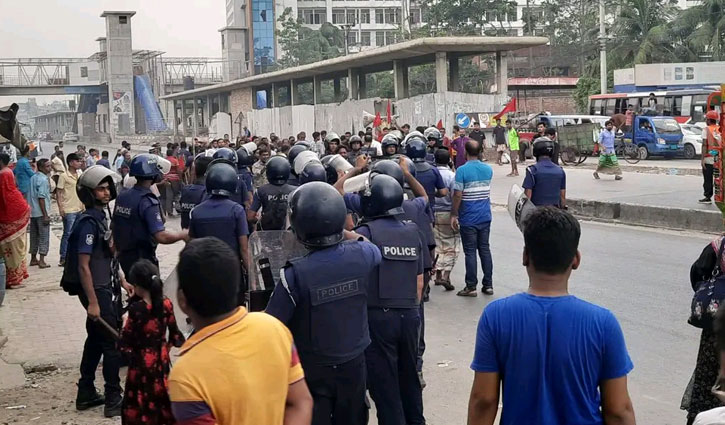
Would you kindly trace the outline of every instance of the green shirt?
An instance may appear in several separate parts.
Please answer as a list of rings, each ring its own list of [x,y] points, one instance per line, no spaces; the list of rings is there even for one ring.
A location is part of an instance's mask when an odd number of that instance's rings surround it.
[[[519,137],[518,133],[515,128],[512,128],[508,130],[508,141],[510,150],[514,151],[519,150]]]

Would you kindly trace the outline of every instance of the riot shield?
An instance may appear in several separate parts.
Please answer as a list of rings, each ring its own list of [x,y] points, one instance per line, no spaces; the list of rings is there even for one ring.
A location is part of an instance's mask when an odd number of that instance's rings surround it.
[[[176,266],[164,281],[163,290],[165,296],[171,300],[173,304],[175,318],[179,329],[187,339],[193,331],[193,328],[189,320],[187,315],[183,312],[179,306],[177,295],[178,281],[177,269]]]
[[[264,310],[274,288],[280,280],[280,270],[286,264],[288,260],[305,255],[308,251],[297,239],[292,231],[256,231],[249,236],[249,247],[252,263],[252,269],[249,273],[249,303],[250,311],[259,311]]]
[[[511,188],[508,197],[507,207],[510,215],[519,229],[523,232],[523,224],[530,213],[534,211],[535,207],[527,197],[524,190],[524,189],[515,184]]]

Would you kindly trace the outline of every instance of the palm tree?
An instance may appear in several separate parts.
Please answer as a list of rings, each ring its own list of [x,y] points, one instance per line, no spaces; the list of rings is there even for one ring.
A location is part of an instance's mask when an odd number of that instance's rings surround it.
[[[612,30],[615,39],[612,54],[613,63],[620,66],[631,66],[638,63],[665,62],[674,59],[674,51],[670,43],[671,39],[668,24],[676,14],[675,8],[662,0],[624,0],[621,6],[621,11],[614,24]]]
[[[701,3],[681,12],[678,18],[673,25],[673,29],[683,37],[683,41],[689,51],[699,58],[708,57],[712,60],[725,60],[725,0],[703,0]]]

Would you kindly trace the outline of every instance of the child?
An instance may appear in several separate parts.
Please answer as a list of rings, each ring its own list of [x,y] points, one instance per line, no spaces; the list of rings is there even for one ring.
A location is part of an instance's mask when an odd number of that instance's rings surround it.
[[[149,261],[142,259],[135,263],[129,271],[128,280],[134,287],[134,296],[129,300],[128,317],[121,334],[120,350],[128,357],[129,364],[123,403],[123,424],[175,424],[171,410],[168,392],[168,377],[170,369],[169,349],[171,345],[179,347],[183,344],[184,338],[177,326],[174,315],[172,302],[163,296],[162,287],[158,268]],[[169,333],[169,343],[166,337],[167,329]]]

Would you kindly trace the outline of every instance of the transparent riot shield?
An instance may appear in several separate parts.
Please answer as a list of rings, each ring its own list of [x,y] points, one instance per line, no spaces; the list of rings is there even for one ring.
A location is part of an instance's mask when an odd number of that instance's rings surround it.
[[[252,269],[249,273],[249,303],[250,311],[259,311],[264,310],[275,286],[280,280],[280,269],[291,259],[304,256],[308,251],[297,239],[292,231],[254,231],[249,238],[249,249],[252,260]]]
[[[177,269],[175,268],[164,281],[163,290],[165,296],[171,300],[173,304],[175,318],[179,329],[187,339],[193,331],[193,328],[189,319],[179,306],[177,297],[178,281]]]

